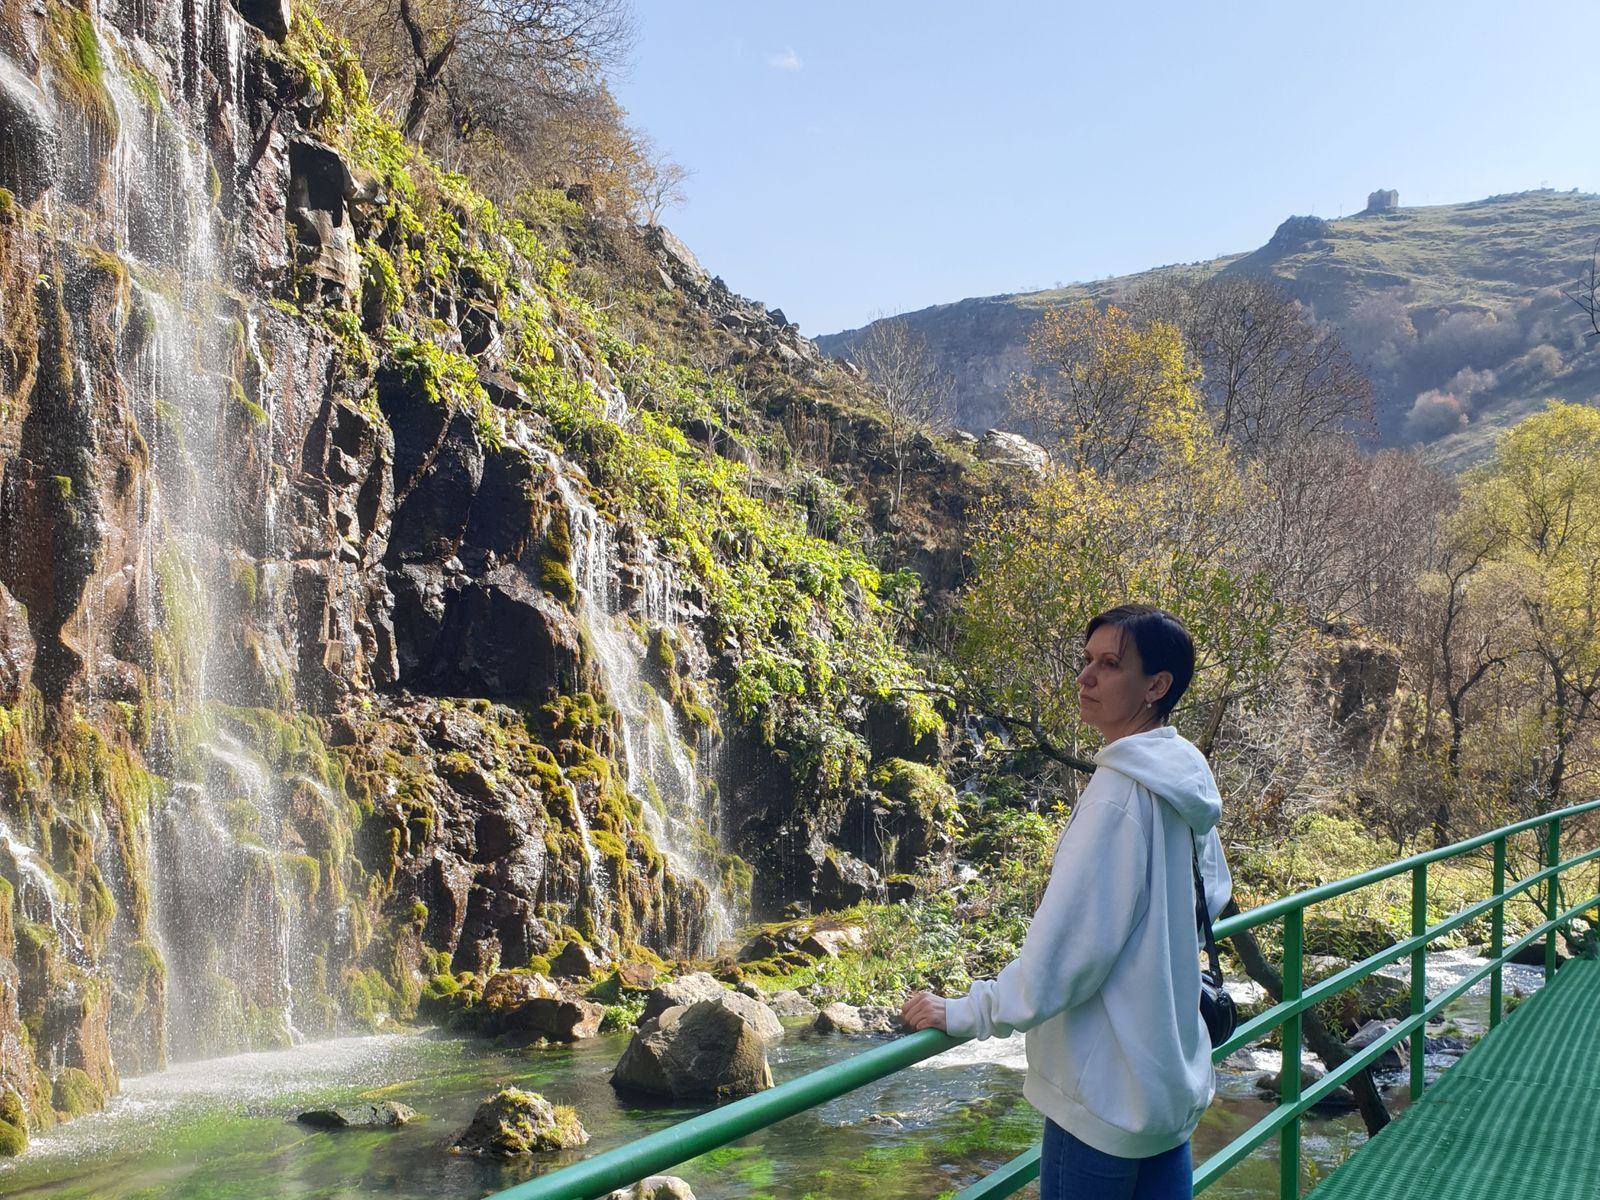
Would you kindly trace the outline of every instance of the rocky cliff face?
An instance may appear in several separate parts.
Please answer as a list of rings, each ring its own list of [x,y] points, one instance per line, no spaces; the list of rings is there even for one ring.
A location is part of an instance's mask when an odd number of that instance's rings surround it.
[[[709,949],[750,902],[753,861],[759,902],[810,901],[831,853],[849,811],[869,811],[873,758],[937,756],[936,716],[892,704],[872,718],[855,696],[904,676],[875,567],[806,527],[814,507],[760,468],[872,424],[815,403],[826,365],[781,319],[730,295],[658,234],[638,250],[680,306],[739,362],[812,383],[773,390],[741,423],[697,392],[707,378],[660,361],[604,323],[563,281],[570,264],[408,149],[367,104],[357,65],[308,18],[269,2],[110,0],[87,9],[45,0],[0,7],[0,1122],[37,1128],[102,1102],[124,1072],[408,1016],[431,979],[533,964],[573,941],[613,954],[684,956]],[[920,566],[948,581],[956,571],[952,538],[923,531]]]

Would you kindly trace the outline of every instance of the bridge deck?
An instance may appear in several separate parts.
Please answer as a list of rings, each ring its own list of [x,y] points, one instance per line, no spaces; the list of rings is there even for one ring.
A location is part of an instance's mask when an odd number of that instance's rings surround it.
[[[1520,1006],[1424,1092],[1424,1096],[1311,1192],[1315,1200],[1408,1200],[1498,1200],[1505,1197],[1600,1198],[1600,1154],[1595,1154],[1600,1122],[1600,961],[1576,958],[1562,965],[1551,982]]]

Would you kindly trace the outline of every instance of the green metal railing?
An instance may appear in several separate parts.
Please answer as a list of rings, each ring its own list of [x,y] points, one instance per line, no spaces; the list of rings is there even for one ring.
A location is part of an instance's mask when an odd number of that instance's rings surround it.
[[[1299,1197],[1301,1116],[1402,1041],[1410,1040],[1410,1086],[1413,1099],[1424,1090],[1425,1023],[1481,980],[1490,976],[1490,1027],[1498,1026],[1503,1014],[1502,967],[1521,950],[1545,935],[1544,966],[1547,980],[1556,968],[1556,929],[1600,904],[1600,892],[1574,907],[1561,908],[1560,874],[1600,858],[1599,848],[1559,861],[1561,822],[1600,809],[1599,800],[1540,816],[1276,901],[1216,923],[1218,941],[1272,922],[1282,921],[1282,999],[1245,1023],[1212,1053],[1215,1062],[1281,1028],[1282,1063],[1279,1103],[1272,1111],[1202,1163],[1193,1177],[1196,1195],[1272,1137],[1279,1140],[1280,1200]],[[499,1193],[490,1200],[593,1200],[885,1077],[960,1044],[961,1039],[922,1030]],[[1306,908],[1409,873],[1411,878],[1411,937],[1308,987],[1304,986],[1304,916]],[[1305,1088],[1301,1078],[1302,1016],[1314,1005],[1403,959],[1410,959],[1410,1014],[1388,1032]],[[1431,926],[1427,922],[1428,866],[1485,848],[1492,847],[1492,895]],[[1426,948],[1432,941],[1488,913],[1492,921],[1489,961],[1429,1002],[1426,997]],[[954,1200],[986,1200],[1010,1195],[1038,1176],[1040,1150],[1036,1146],[957,1194]],[[1543,885],[1543,922],[1509,946],[1504,944],[1504,903]],[[1542,868],[1507,888],[1507,841],[1519,833],[1543,829]]]

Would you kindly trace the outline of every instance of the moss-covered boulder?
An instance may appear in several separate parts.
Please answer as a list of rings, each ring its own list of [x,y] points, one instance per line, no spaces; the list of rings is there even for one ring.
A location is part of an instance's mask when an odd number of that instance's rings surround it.
[[[590,980],[603,971],[606,965],[605,955],[597,949],[580,941],[573,940],[568,942],[551,961],[551,973],[555,978]]]
[[[541,1095],[507,1087],[480,1105],[470,1125],[452,1147],[457,1152],[504,1158],[575,1148],[588,1142],[589,1136],[571,1107],[552,1104]]]
[[[605,1008],[599,1004],[576,998],[538,998],[512,1009],[502,1011],[486,1022],[484,1031],[493,1034],[517,1035],[526,1040],[542,1038],[554,1042],[572,1042],[597,1036],[605,1017]]]
[[[857,831],[858,839],[848,847],[890,872],[912,872],[927,858],[947,851],[951,843],[947,823],[955,805],[954,790],[938,766],[892,756],[878,763],[870,773],[871,788],[855,801],[843,827]]]
[[[16,1092],[5,1088],[0,1088],[0,1158],[19,1156],[28,1146],[27,1118],[21,1098]]]
[[[106,1091],[83,1070],[71,1066],[62,1070],[54,1082],[52,1101],[53,1107],[65,1118],[69,1119],[102,1109],[106,1101]]]

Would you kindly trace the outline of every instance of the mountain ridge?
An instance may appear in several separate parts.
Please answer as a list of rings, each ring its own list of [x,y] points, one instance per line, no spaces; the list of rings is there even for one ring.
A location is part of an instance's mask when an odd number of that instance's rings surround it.
[[[1589,357],[1584,319],[1564,293],[1579,277],[1600,238],[1600,195],[1544,190],[1502,194],[1460,204],[1382,208],[1335,220],[1291,217],[1257,250],[1040,291],[967,298],[902,314],[957,381],[959,425],[974,431],[1007,422],[1003,391],[1011,374],[1027,368],[1026,337],[1033,320],[1043,308],[1086,298],[1104,304],[1172,276],[1255,275],[1275,279],[1319,320],[1334,324],[1373,378],[1381,446],[1419,445],[1440,465],[1458,469],[1486,453],[1495,434],[1552,398],[1591,403],[1600,398],[1600,361]],[[846,358],[867,327],[817,337],[823,350]]]

